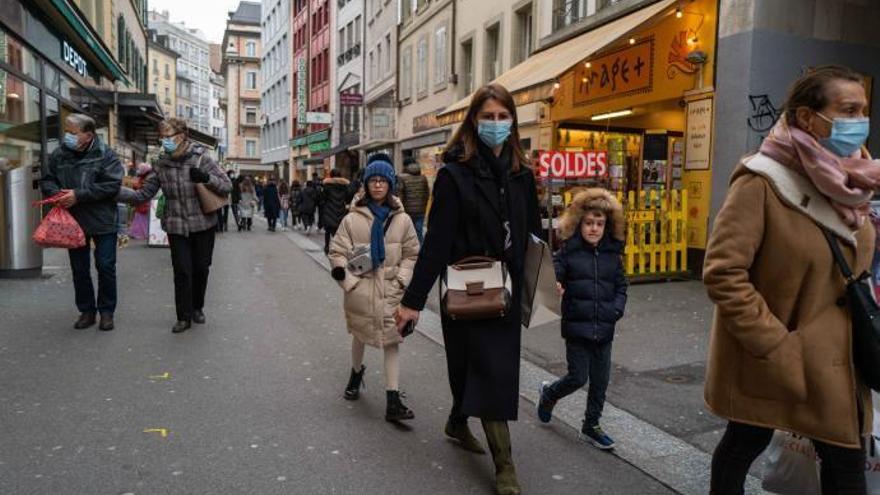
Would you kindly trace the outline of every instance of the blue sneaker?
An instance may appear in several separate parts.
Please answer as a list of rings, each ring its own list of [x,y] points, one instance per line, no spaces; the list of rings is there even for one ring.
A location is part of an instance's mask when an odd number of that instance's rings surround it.
[[[552,418],[552,411],[557,401],[552,401],[546,398],[545,391],[549,384],[549,382],[543,382],[539,387],[539,398],[537,406],[537,415],[540,421],[545,424],[550,422]]]
[[[589,443],[601,450],[610,450],[615,447],[615,443],[611,437],[604,433],[600,426],[596,426],[592,427],[588,427],[578,435],[579,440]]]

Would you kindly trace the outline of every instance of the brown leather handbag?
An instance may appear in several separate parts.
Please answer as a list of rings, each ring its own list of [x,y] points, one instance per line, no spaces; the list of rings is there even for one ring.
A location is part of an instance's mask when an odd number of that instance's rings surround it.
[[[194,184],[196,192],[198,196],[201,209],[204,214],[208,214],[218,210],[227,204],[227,197],[210,190],[203,182]]]
[[[441,280],[440,286],[442,311],[452,320],[479,320],[505,317],[509,313],[511,304],[511,282],[506,265],[502,261],[482,256],[471,256],[463,259],[449,266]]]

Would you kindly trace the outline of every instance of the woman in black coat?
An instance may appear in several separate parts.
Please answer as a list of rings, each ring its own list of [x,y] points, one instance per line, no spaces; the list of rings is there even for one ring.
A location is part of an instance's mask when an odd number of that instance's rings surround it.
[[[304,230],[308,233],[310,230],[315,218],[315,213],[318,203],[318,191],[315,185],[312,181],[308,181],[305,186],[300,195],[300,201],[299,210],[304,227]]]
[[[267,218],[268,224],[268,230],[272,232],[276,231],[277,220],[280,214],[281,205],[279,191],[273,178],[270,178],[263,191],[263,204],[265,217]]]
[[[482,255],[504,260],[511,275],[513,291],[510,312],[506,317],[474,321],[454,321],[446,315],[441,316],[453,405],[445,430],[447,435],[460,441],[467,450],[484,452],[468,428],[467,417],[473,416],[481,419],[496,467],[496,491],[501,494],[516,494],[520,492],[512,459],[507,421],[516,420],[518,411],[521,322],[520,302],[522,293],[524,259],[529,234],[539,232],[539,215],[534,175],[519,144],[515,103],[505,88],[495,83],[482,88],[474,95],[464,121],[451,140],[443,157],[446,164],[437,174],[427,232],[412,280],[406,291],[397,314],[398,326],[401,330],[409,321],[416,321],[437,278],[448,265],[468,256]]]

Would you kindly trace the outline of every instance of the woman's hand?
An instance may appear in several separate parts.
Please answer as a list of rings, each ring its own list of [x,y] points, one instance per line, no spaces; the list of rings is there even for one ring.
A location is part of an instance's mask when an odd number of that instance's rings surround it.
[[[416,324],[419,319],[420,312],[402,305],[399,305],[394,316],[398,332],[402,332],[407,323],[411,321]]]
[[[565,291],[565,290],[563,286],[560,282],[557,282],[556,285],[557,294],[561,297],[562,297]]]

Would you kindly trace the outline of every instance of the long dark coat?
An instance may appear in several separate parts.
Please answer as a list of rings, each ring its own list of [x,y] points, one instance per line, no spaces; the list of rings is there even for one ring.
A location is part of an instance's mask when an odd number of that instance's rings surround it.
[[[321,194],[320,202],[322,207],[320,211],[323,227],[331,231],[335,231],[339,226],[343,218],[348,212],[348,206],[353,198],[349,195],[350,187],[349,179],[332,177],[324,179]]]
[[[264,189],[264,204],[263,206],[266,219],[278,219],[281,207],[280,198],[277,186],[271,181]]]
[[[539,216],[535,183],[532,170],[524,166],[517,172],[509,172],[508,199],[512,246],[507,260],[513,284],[513,300],[510,314],[503,318],[478,321],[457,321],[441,316],[446,352],[449,380],[453,395],[453,416],[471,416],[494,420],[516,420],[518,411],[521,331],[520,305],[524,261],[528,233],[539,233]],[[502,224],[501,185],[492,172],[486,159],[477,154],[466,162],[459,162],[461,154],[454,151],[446,154],[447,164],[439,170],[435,183],[427,233],[414,272],[413,278],[402,300],[404,306],[419,310],[423,309],[428,294],[438,277],[450,263],[471,255],[502,256],[505,235]],[[510,151],[506,146],[501,159],[509,171]]]
[[[318,199],[318,189],[313,185],[309,184],[304,187],[299,197],[300,202],[299,207],[299,213],[303,215],[311,215],[313,216],[317,207]]]

